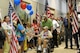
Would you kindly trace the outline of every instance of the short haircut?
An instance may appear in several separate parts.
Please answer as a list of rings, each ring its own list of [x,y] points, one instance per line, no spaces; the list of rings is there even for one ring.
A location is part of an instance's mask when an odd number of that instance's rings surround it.
[[[9,15],[7,15],[5,16],[4,17],[4,22],[5,20],[8,16]]]

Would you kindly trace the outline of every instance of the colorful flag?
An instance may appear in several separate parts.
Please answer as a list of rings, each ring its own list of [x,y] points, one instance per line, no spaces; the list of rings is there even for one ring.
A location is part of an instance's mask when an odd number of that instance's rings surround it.
[[[51,13],[49,8],[48,5],[48,0],[46,0],[45,5],[45,12],[48,18],[52,17],[51,16]]]
[[[12,37],[10,47],[10,52],[8,53],[18,53],[18,51],[19,47],[17,38],[15,34],[14,30],[12,30]]]
[[[17,21],[18,19],[18,17],[13,7],[9,1],[9,5],[8,14],[9,17],[12,17],[12,21],[13,20]]]
[[[40,16],[38,11],[38,7],[36,5],[36,19],[39,24],[40,22]],[[37,5],[38,5],[38,4],[37,3]]]
[[[74,34],[78,32],[78,17],[77,12],[78,11],[74,10],[73,5],[71,2],[71,0],[68,0],[69,11],[70,13],[73,17],[73,28],[72,26],[73,32],[72,33]]]
[[[18,53],[18,45],[19,47],[18,42],[14,29],[12,29],[12,37],[10,47],[10,52],[8,53]],[[13,21],[13,20],[17,20],[18,18],[15,11],[14,10],[13,5],[12,7],[12,2],[10,0],[9,5],[9,10],[8,15],[9,15],[11,20]],[[13,24],[12,23],[14,22],[11,22],[13,28]],[[13,18],[14,18],[15,19],[13,19]]]
[[[73,13],[73,34],[77,33],[78,31],[78,27],[79,29],[78,24],[78,18],[77,11],[74,10]]]

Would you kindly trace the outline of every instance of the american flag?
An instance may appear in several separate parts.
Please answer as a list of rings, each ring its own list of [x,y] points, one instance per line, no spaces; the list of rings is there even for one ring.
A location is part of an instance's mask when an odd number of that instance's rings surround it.
[[[48,0],[46,0],[45,5],[45,12],[48,18],[52,17],[51,16],[51,14],[48,4]]]
[[[10,52],[8,53],[18,53],[18,47],[19,47],[17,38],[15,34],[14,30],[12,30],[12,37],[10,47]]]
[[[73,28],[72,26],[73,32],[72,33],[74,34],[78,32],[78,17],[76,9],[75,11],[71,2],[71,0],[68,0],[69,11],[71,15],[72,13],[73,19]]]
[[[36,7],[36,19],[39,24],[40,22],[40,17],[37,6]]]
[[[18,19],[18,17],[13,7],[9,1],[9,5],[8,14],[9,17],[12,17],[12,21],[13,20],[17,21]]]
[[[18,46],[17,48],[18,44],[18,41],[16,36],[15,33],[14,29],[12,29],[12,37],[10,47],[10,52],[8,53],[18,53]],[[10,0],[9,5],[9,13],[8,14],[13,22],[14,19],[12,18],[17,18],[17,16],[15,12],[14,14],[14,9],[12,5],[12,2]],[[12,22],[11,21],[11,23],[12,23]],[[13,28],[13,25],[12,26]]]

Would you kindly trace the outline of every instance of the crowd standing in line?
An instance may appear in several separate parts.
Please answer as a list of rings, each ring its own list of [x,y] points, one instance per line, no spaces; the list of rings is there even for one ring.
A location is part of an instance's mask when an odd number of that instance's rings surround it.
[[[20,20],[16,21],[13,21],[13,25],[15,30],[16,36],[17,37],[20,48],[19,53],[22,53],[28,50],[31,50],[32,48],[36,48],[35,49],[43,51],[44,53],[46,53],[47,45],[49,38],[51,41],[50,40],[51,45],[51,49],[55,48],[56,45],[57,49],[63,40],[64,40],[65,44],[65,49],[68,48],[68,39],[70,39],[70,48],[73,49],[73,45],[72,43],[73,41],[72,40],[74,36],[75,44],[77,45],[77,49],[79,49],[79,42],[78,35],[76,35],[79,34],[79,39],[80,37],[80,27],[79,29],[77,34],[76,34],[73,35],[72,32],[72,26],[73,26],[72,22],[73,20],[71,16],[70,15],[70,20],[68,20],[68,16],[65,17],[67,18],[63,18],[61,17],[57,19],[53,16],[55,15],[53,13],[51,18],[49,18],[45,15],[42,16],[43,20],[40,20],[40,24],[36,19],[33,19],[33,23],[32,24],[28,22],[22,25],[19,21]],[[12,29],[9,16],[5,16],[3,22],[1,19],[0,22],[0,53],[9,53],[10,47],[10,41],[12,37],[11,36],[12,33],[11,32]],[[24,44],[28,46],[25,46],[29,49],[24,50]],[[26,40],[26,43],[23,42]],[[65,35],[63,34],[65,31]],[[42,45],[43,43],[43,46]],[[43,47],[43,50],[42,49]]]

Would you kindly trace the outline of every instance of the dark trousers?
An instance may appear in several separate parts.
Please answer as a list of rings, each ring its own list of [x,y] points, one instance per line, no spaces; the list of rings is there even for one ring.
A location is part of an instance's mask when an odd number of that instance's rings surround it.
[[[80,40],[80,27],[78,30],[79,38]]]
[[[53,30],[52,35],[53,35],[53,39],[54,45],[56,45],[58,48],[57,36],[57,30],[55,30],[57,29]]]
[[[77,48],[79,48],[79,40],[78,42],[79,38],[78,40],[78,34],[77,33],[73,35]]]
[[[72,49],[72,30],[67,28],[65,28],[65,47],[68,47],[68,39],[70,39],[70,46]]]
[[[39,38],[35,37],[33,38],[34,40],[34,46],[37,46],[37,39]],[[35,33],[35,35],[38,35],[38,33]]]

